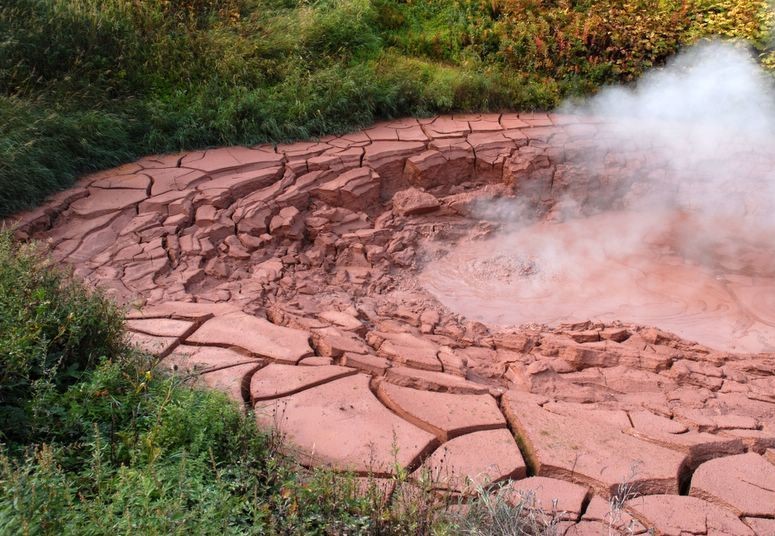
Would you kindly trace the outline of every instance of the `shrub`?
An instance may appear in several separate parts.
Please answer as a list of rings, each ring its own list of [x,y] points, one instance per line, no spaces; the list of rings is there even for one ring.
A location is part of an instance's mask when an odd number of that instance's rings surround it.
[[[632,80],[651,67],[661,64],[682,46],[712,36],[746,40],[763,50],[766,45],[775,20],[772,9],[766,0],[661,0],[657,2],[642,0],[586,0],[581,2],[568,0],[500,0],[490,4],[491,18],[483,18],[481,10],[469,9],[471,41],[483,51],[491,51],[490,55],[523,72],[534,72],[568,82],[570,87],[590,91],[600,84]]]
[[[745,40],[761,51],[765,50],[771,43],[771,38],[775,17],[770,0],[694,0],[691,5],[693,13],[692,22],[689,33],[691,39],[697,39],[711,35],[715,35],[724,38]]]
[[[81,534],[127,533],[168,534],[186,530],[205,534],[251,532],[260,527],[263,490],[260,484],[274,484],[270,478],[265,482],[253,477],[268,470],[273,460],[267,454],[266,441],[225,397],[219,394],[185,388],[174,380],[145,373],[143,359],[126,357],[119,361],[106,362],[61,394],[48,393],[44,401],[51,406],[49,444],[29,447],[21,457],[4,456],[0,462],[0,528],[4,533]]]
[[[95,366],[101,357],[114,355],[122,346],[122,316],[116,307],[98,292],[89,291],[63,271],[46,265],[45,259],[33,245],[21,246],[13,242],[9,232],[0,232],[0,441],[21,440],[32,433],[31,426],[30,403],[36,394],[50,388],[62,389],[76,381],[85,370]]]
[[[39,202],[47,193],[67,187],[80,172],[111,166],[142,154],[233,144],[257,144],[343,132],[380,118],[457,111],[551,108],[567,97],[588,94],[603,84],[632,80],[645,70],[662,63],[681,46],[715,34],[752,42],[766,67],[775,65],[769,35],[775,20],[767,0],[581,0],[427,0],[408,2],[389,0],[18,0],[0,5],[0,217]]]

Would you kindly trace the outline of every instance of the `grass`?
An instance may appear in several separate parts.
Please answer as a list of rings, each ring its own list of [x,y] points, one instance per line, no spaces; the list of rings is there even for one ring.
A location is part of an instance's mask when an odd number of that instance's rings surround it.
[[[563,527],[561,523],[567,517],[565,512],[558,511],[554,503],[551,511],[547,511],[536,504],[537,500],[534,494],[526,492],[519,502],[512,504],[507,500],[508,488],[504,486],[495,486],[494,490],[479,487],[477,491],[477,499],[463,515],[458,516],[456,523],[456,529],[461,534],[468,536],[488,536],[492,535],[507,536],[560,536],[567,527]]]
[[[244,144],[305,138],[344,131],[382,118],[459,111],[550,108],[568,96],[588,94],[603,84],[632,80],[649,67],[660,64],[682,45],[713,35],[747,41],[766,65],[775,64],[768,37],[774,18],[766,0],[662,0],[656,4],[642,0],[490,0],[425,0],[421,1],[373,0],[18,0],[0,5],[0,217],[39,203],[45,195],[68,186],[79,173],[116,164],[144,154],[215,145]]]
[[[410,507],[387,503],[374,482],[364,490],[352,476],[304,469],[284,454],[279,438],[256,428],[255,419],[218,392],[191,388],[184,378],[157,373],[154,359],[124,345],[122,312],[98,292],[88,290],[67,272],[51,265],[34,245],[19,247],[6,232],[0,233],[0,506],[0,534],[261,534],[384,533],[427,534],[445,526],[437,513],[427,507],[432,501],[421,498]]]
[[[255,418],[219,392],[192,388],[188,378],[158,373],[155,359],[125,345],[122,312],[99,292],[89,290],[60,267],[54,266],[34,244],[14,244],[8,231],[0,234],[0,533],[28,535],[201,534],[391,534],[421,535],[466,534],[519,534],[541,536],[553,534],[555,519],[525,504],[509,505],[499,492],[491,499],[490,489],[480,488],[480,498],[455,515],[447,509],[461,504],[457,497],[436,492],[439,483],[429,474],[415,480],[398,464],[390,498],[376,479],[361,479],[323,469],[307,470],[287,455],[280,436],[257,428]]]

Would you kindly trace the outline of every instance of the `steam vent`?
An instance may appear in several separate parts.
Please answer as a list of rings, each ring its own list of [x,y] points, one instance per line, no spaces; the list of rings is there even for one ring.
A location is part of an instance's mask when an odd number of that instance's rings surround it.
[[[469,495],[477,484],[507,479],[515,497],[533,489],[542,507],[564,511],[561,535],[608,534],[610,499],[624,503],[616,524],[638,535],[652,528],[664,535],[775,534],[775,270],[769,197],[751,185],[774,169],[772,158],[730,138],[723,161],[701,168],[675,165],[658,140],[643,133],[671,131],[669,125],[629,128],[632,136],[624,140],[604,121],[589,117],[547,114],[495,114],[398,120],[342,136],[280,146],[234,147],[147,158],[87,177],[18,221],[17,236],[47,242],[54,257],[128,306],[127,326],[135,343],[162,358],[158,366],[194,377],[199,385],[221,390],[255,412],[260,425],[278,428],[304,464],[387,478],[401,465],[414,475],[430,468],[442,488]],[[713,212],[703,203],[705,190],[716,195]],[[723,170],[726,182],[708,179],[708,170]]]

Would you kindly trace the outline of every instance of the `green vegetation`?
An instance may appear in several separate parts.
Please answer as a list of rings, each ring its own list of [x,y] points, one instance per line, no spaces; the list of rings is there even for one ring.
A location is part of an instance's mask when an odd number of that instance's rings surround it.
[[[645,69],[662,62],[682,45],[713,35],[748,40],[768,66],[775,62],[767,47],[773,16],[766,0],[384,0],[17,0],[0,5],[0,217],[35,204],[50,192],[68,186],[79,173],[116,164],[142,154],[211,145],[246,144],[318,136],[369,123],[376,118],[455,111],[550,108],[566,96],[589,93],[602,84],[633,79]]]
[[[388,498],[379,480],[303,468],[283,451],[282,438],[258,429],[253,415],[247,414],[220,392],[192,388],[187,378],[162,374],[155,366],[155,359],[129,348],[124,341],[122,312],[99,292],[88,290],[69,273],[51,265],[38,247],[14,243],[8,231],[0,231],[0,533],[25,535],[224,534],[495,534],[493,527],[508,526],[511,534],[551,535],[560,518],[530,506],[533,502],[510,506],[500,491],[480,488],[481,501],[460,516],[445,509],[459,503],[448,495],[439,494],[432,474],[411,482],[406,471],[397,467],[392,496]]]
[[[33,246],[18,248],[7,233],[0,233],[0,495],[0,534],[191,534],[428,533],[432,527],[441,531],[447,524],[434,509],[429,489],[414,493],[405,500],[388,504],[374,482],[363,487],[354,478],[301,468],[280,452],[278,439],[256,429],[255,421],[220,393],[189,388],[180,377],[161,376],[154,368],[152,359],[123,345],[121,312],[101,295],[87,290],[67,273],[49,266]]]
[[[17,442],[31,440],[43,424],[34,422],[38,409],[45,412],[47,408],[29,408],[30,404],[45,397],[47,392],[66,388],[87,369],[94,367],[101,356],[115,354],[121,347],[123,321],[113,305],[99,295],[86,293],[80,284],[45,266],[33,246],[20,246],[11,241],[7,232],[0,235],[0,441]]]

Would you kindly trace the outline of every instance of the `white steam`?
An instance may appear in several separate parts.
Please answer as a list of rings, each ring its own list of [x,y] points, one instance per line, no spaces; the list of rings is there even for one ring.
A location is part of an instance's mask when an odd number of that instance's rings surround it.
[[[562,111],[600,118],[606,121],[599,133],[598,151],[592,151],[582,163],[592,172],[604,165],[599,159],[616,153],[638,154],[648,161],[638,181],[659,180],[662,190],[644,188],[646,197],[641,204],[656,202],[665,207],[680,207],[702,217],[731,217],[746,220],[749,225],[773,225],[775,218],[769,213],[775,193],[775,93],[770,79],[745,50],[718,41],[688,49],[678,56],[666,68],[649,72],[632,88],[608,88],[581,106],[565,105]]]
[[[615,87],[605,89],[582,106],[566,105],[564,110],[645,121],[676,121],[686,124],[701,123],[760,133],[771,132],[773,121],[772,87],[768,79],[747,51],[726,43],[715,41],[687,49],[672,60],[667,67],[647,73],[639,80],[634,88]],[[740,119],[747,119],[742,125]]]
[[[482,207],[489,216],[508,217],[514,225],[489,243],[478,246],[467,244],[424,272],[425,283],[445,304],[471,317],[500,324],[557,323],[562,321],[615,320],[655,325],[716,347],[744,351],[775,350],[775,92],[770,79],[745,50],[715,41],[686,50],[663,68],[647,74],[633,87],[607,88],[581,105],[566,104],[560,112],[582,117],[583,127],[568,127],[569,139],[565,148],[566,158],[552,179],[552,196],[557,203],[552,214],[565,223],[528,225],[535,210],[518,197],[511,205],[501,202]],[[510,266],[531,266],[529,273],[502,278]],[[493,267],[494,277],[470,272]],[[566,213],[586,216],[567,220]],[[560,143],[553,139],[548,146],[555,147]],[[482,256],[494,259],[482,263]]]

